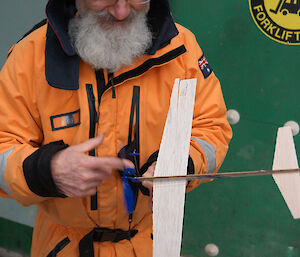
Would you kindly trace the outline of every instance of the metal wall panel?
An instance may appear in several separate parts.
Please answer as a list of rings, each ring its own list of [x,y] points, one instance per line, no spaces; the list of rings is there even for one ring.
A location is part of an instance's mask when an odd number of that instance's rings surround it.
[[[290,119],[300,122],[300,104],[299,100],[300,86],[299,77],[300,57],[300,46],[290,46],[281,44],[270,39],[258,29],[252,18],[247,0],[208,1],[194,0],[171,0],[175,20],[193,31],[199,43],[220,81],[228,109],[235,109],[239,111],[241,118],[239,123],[232,126],[234,134],[227,157],[221,169],[223,171],[238,171],[264,169],[271,169],[272,165],[277,129]],[[241,256],[250,257],[275,256],[300,256],[300,220],[293,220],[280,193],[271,176],[251,178],[225,179],[202,185],[187,195],[187,199],[182,252],[188,255],[197,257],[206,256],[204,248],[209,243],[215,243],[220,249],[219,257]],[[294,137],[296,149],[300,147],[300,134]]]

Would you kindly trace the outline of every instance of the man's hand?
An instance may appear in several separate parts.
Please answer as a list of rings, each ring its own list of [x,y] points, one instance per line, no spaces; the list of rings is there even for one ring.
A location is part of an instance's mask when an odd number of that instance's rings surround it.
[[[152,211],[153,203],[153,182],[148,181],[144,181],[143,183],[142,181],[142,185],[147,188],[148,188],[148,189],[150,193],[149,207]],[[151,166],[148,169],[143,175],[143,177],[150,177],[154,176],[154,172],[156,164],[156,162],[153,162]]]
[[[88,156],[86,153],[101,145],[103,141],[103,134],[97,137],[86,141],[80,144],[69,147],[55,154],[51,162],[51,170],[53,179],[59,191],[69,197],[83,197],[95,195],[97,186],[101,184],[102,180],[110,177],[112,173],[112,170],[122,170],[125,168],[134,168],[134,165],[130,161],[123,159],[111,157],[98,157]]]

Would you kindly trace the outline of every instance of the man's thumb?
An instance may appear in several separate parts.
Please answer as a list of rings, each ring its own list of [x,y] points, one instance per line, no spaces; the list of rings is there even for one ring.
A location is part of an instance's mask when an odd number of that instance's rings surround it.
[[[92,138],[80,144],[72,146],[73,150],[80,152],[88,152],[94,149],[98,146],[102,144],[104,138],[103,134],[100,135],[94,138]]]

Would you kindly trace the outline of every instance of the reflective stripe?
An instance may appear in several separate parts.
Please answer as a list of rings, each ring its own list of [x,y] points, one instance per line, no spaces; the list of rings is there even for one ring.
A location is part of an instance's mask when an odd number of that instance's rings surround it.
[[[201,147],[203,150],[206,157],[207,163],[207,173],[212,173],[216,168],[216,151],[214,146],[208,142],[204,140],[193,137],[191,138],[196,141]]]
[[[0,155],[0,188],[5,191],[9,196],[10,194],[10,192],[8,186],[7,186],[4,178],[4,174],[7,166],[7,161],[12,152],[13,152],[14,148],[11,149],[1,154]]]

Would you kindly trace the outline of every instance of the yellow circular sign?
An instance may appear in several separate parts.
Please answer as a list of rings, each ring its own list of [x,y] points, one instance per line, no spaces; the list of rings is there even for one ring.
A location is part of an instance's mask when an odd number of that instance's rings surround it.
[[[252,16],[256,24],[264,34],[266,34],[270,38],[280,43],[291,45],[300,45],[300,0],[249,0],[249,3]]]

